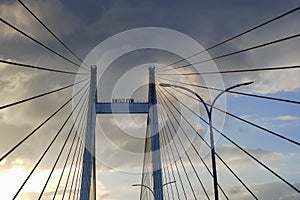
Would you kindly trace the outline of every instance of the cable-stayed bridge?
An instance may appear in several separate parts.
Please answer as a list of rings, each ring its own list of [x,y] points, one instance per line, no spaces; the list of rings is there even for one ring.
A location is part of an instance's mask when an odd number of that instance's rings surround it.
[[[239,143],[239,136],[225,129],[220,129],[214,122],[213,117],[221,114],[232,119],[235,123],[243,123],[269,138],[280,141],[287,145],[299,148],[299,137],[292,137],[286,133],[281,133],[266,127],[262,124],[249,120],[245,116],[237,115],[214,104],[224,94],[262,101],[277,105],[288,104],[297,108],[300,103],[297,99],[289,99],[252,93],[240,92],[235,88],[252,86],[253,82],[247,81],[231,85],[227,88],[220,88],[201,85],[196,82],[186,82],[175,77],[181,76],[188,77],[195,77],[212,74],[222,74],[249,73],[263,71],[274,71],[299,70],[299,65],[276,66],[219,71],[199,72],[187,72],[183,70],[191,68],[195,65],[206,63],[266,47],[276,47],[276,45],[300,37],[299,33],[282,37],[274,40],[192,63],[182,64],[186,60],[216,48],[294,13],[299,11],[300,7],[297,7],[263,22],[229,38],[190,56],[173,62],[163,67],[149,67],[148,101],[142,102],[127,101],[123,102],[98,102],[97,90],[101,85],[97,87],[97,69],[102,67],[85,62],[70,48],[22,1],[18,0],[21,6],[61,45],[65,48],[74,59],[68,57],[56,51],[37,39],[22,30],[1,16],[0,21],[7,29],[11,29],[41,47],[78,69],[82,68],[84,72],[78,72],[28,64],[0,58],[0,63],[14,67],[19,67],[63,74],[67,76],[81,76],[80,81],[50,91],[46,91],[9,103],[0,106],[0,112],[34,101],[42,101],[44,97],[66,91],[76,87],[80,89],[71,96],[44,119],[34,129],[22,134],[22,137],[2,153],[0,162],[4,163],[21,149],[26,150],[27,141],[40,133],[43,128],[59,115],[77,98],[77,102],[63,120],[58,122],[55,133],[51,133],[46,145],[36,150],[40,155],[25,176],[14,180],[18,185],[10,199],[20,199],[23,191],[37,171],[42,162],[47,161],[47,166],[50,168],[43,182],[38,183],[42,188],[35,199],[53,199],[79,199],[84,200],[97,198],[97,184],[96,149],[97,144],[95,138],[97,134],[95,130],[97,114],[147,114],[147,128],[145,132],[144,151],[144,157],[142,165],[141,182],[133,185],[140,187],[140,196],[135,198],[160,200],[167,199],[235,199],[234,192],[230,190],[226,179],[229,175],[238,192],[245,193],[248,199],[262,199],[261,191],[246,181],[251,178],[239,175],[238,169],[232,168],[232,161],[226,160],[225,152],[227,145],[231,145],[238,155],[243,155],[246,161],[250,160],[259,171],[268,174],[289,193],[291,199],[300,199],[300,185],[287,178],[280,170],[266,162],[260,154]],[[214,98],[209,101],[194,90],[199,90],[215,92]],[[179,95],[187,99],[194,104],[199,105],[204,109],[199,112],[176,96]],[[191,122],[191,115],[199,126],[204,127],[204,131]],[[221,138],[219,142],[225,145],[219,148],[215,138]],[[51,162],[48,161],[51,154]]]

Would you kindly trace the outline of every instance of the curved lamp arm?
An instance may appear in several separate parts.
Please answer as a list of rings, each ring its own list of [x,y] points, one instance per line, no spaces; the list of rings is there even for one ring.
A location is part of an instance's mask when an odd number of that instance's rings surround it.
[[[204,106],[207,113],[209,116],[209,109],[206,103],[205,102],[202,97],[192,90],[188,88],[177,85],[170,84],[164,83],[160,83],[159,85],[163,87],[170,87],[179,88],[183,90],[185,90],[195,95],[201,102]]]
[[[255,82],[253,81],[249,81],[251,82],[240,83],[242,84],[237,84],[228,88],[227,88],[223,91],[218,94],[213,101],[210,108],[210,113],[212,116],[212,110],[214,106],[214,105],[221,95],[222,95],[226,92],[238,87],[249,85]]]
[[[164,186],[169,184],[176,183],[176,181],[174,180],[163,184],[161,187],[165,187]]]
[[[139,186],[144,187],[151,191],[151,192],[153,195],[153,197],[154,195],[155,197],[154,192],[149,186],[141,184],[134,184],[131,186]],[[174,180],[169,182],[168,182],[162,185],[161,187],[165,187],[163,186],[170,184],[177,182]]]
[[[153,195],[154,197],[154,192],[153,191],[149,186],[141,184],[134,184],[131,186],[139,186],[144,187],[151,191],[151,192]]]

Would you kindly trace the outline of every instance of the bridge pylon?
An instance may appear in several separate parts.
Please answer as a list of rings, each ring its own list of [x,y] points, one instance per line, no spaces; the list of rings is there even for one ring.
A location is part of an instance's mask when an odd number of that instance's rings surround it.
[[[150,133],[152,157],[152,166],[153,188],[149,188],[152,190],[155,200],[163,200],[163,189],[161,164],[160,143],[159,129],[158,124],[157,103],[155,79],[155,67],[149,67],[149,77],[148,98],[148,102],[143,103],[131,101],[123,103],[123,102],[102,103],[97,101],[97,70],[96,66],[91,66],[91,79],[90,84],[88,108],[85,147],[83,158],[83,169],[80,196],[80,200],[96,200],[96,174],[95,151],[95,134],[96,114],[148,114],[149,127]]]
[[[97,66],[91,66],[90,86],[89,91],[88,107],[86,127],[85,146],[83,157],[82,174],[80,194],[80,200],[96,200],[96,172],[95,149],[95,135],[96,113],[97,91]]]

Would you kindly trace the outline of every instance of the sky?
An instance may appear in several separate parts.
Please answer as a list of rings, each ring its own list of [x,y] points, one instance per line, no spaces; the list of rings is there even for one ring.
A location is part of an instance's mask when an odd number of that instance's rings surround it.
[[[247,0],[240,1],[194,0],[183,1],[175,0],[113,0],[109,1],[99,0],[24,0],[25,4],[65,43],[89,64],[96,64],[98,68],[98,101],[109,101],[113,98],[134,98],[138,101],[147,101],[148,67],[154,65],[158,70],[166,68],[167,64],[200,51],[300,5],[300,0],[271,1]],[[147,124],[147,115],[102,115],[97,117],[97,195],[99,200],[139,199],[140,189],[130,185],[141,182],[144,146]],[[298,188],[300,187],[300,155],[299,146],[292,144],[233,118],[214,111],[214,123],[224,133]],[[197,84],[224,88],[246,81],[255,81],[251,86],[235,89],[238,91],[299,101],[300,97],[300,69],[200,76],[185,76],[157,75],[157,77]],[[250,97],[228,94],[217,105],[229,112],[299,142],[300,112],[299,105]],[[0,163],[0,199],[11,199],[38,159],[72,109],[70,104],[23,145]],[[71,88],[35,100],[0,110],[0,155],[4,154],[15,144],[30,132],[74,94]],[[167,71],[175,73],[214,71],[299,65],[300,39],[296,38],[291,40],[232,56],[189,68]],[[70,84],[83,77],[23,68],[0,63],[0,106]],[[216,134],[216,150],[261,199],[299,199],[299,195],[289,188],[277,178],[260,167],[252,160],[223,138]],[[76,72],[77,68],[48,51],[1,23],[0,28],[0,59],[5,60]],[[299,25],[300,15],[299,11],[272,23],[180,64],[186,64],[232,52],[299,33]],[[0,17],[13,24],[43,43],[71,59],[77,61],[16,1],[0,0]],[[24,188],[18,198],[26,200],[37,198],[47,178],[58,152],[67,134],[66,128],[55,144]],[[218,161],[219,180],[232,199],[251,199],[248,193]],[[186,151],[191,153],[194,161],[204,179],[210,195],[212,195],[212,183],[206,171],[187,144]],[[44,199],[51,199],[63,165],[60,161],[45,193]],[[207,137],[207,126],[177,103],[184,115]],[[203,109],[197,102],[179,94],[174,90],[168,89],[191,108],[207,118]],[[198,93],[209,103],[217,93],[193,88]],[[194,134],[194,144],[208,154]],[[199,195],[204,195],[200,187],[196,189]],[[189,131],[187,123],[181,123]],[[204,158],[209,163],[209,155]],[[164,93],[168,98],[173,99],[170,95]],[[67,127],[73,125],[71,120]],[[160,97],[158,103],[163,104]]]

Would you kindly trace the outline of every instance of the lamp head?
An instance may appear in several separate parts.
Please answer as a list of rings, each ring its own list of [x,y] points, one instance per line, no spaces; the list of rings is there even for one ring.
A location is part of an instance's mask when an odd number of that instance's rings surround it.
[[[239,86],[244,86],[249,85],[254,83],[254,81],[250,81],[248,82],[244,82],[246,83],[239,84]]]
[[[166,83],[160,83],[159,85],[162,87],[172,87],[173,85]]]

